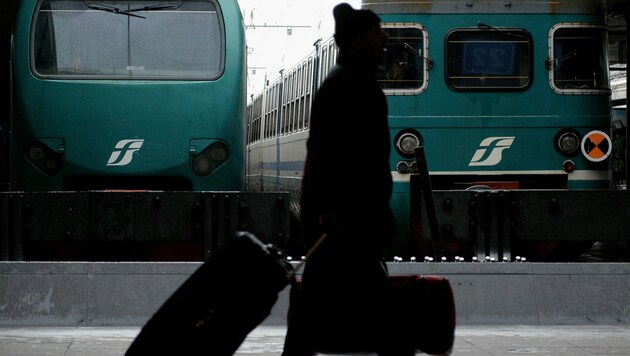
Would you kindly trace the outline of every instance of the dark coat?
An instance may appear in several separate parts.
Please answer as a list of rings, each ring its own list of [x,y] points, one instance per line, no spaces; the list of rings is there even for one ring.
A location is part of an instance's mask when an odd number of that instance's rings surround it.
[[[328,236],[310,256],[304,268],[298,299],[292,302],[283,356],[311,356],[315,350],[335,352],[377,350],[387,351],[378,355],[415,355],[413,348],[399,340],[399,333],[391,325],[389,309],[393,304],[387,270],[382,258],[381,247],[392,238],[394,224],[389,202],[392,192],[392,179],[389,165],[390,145],[386,99],[376,80],[377,67],[366,62],[353,52],[344,53],[317,93],[312,107],[310,134],[307,144],[307,156],[302,184],[301,217],[307,244],[311,245],[324,230]],[[319,217],[324,214],[334,215],[337,224],[324,228],[319,227]]]
[[[310,134],[307,144],[307,152],[301,194],[301,218],[307,241],[320,233],[318,228],[319,216],[323,214],[334,214],[344,232],[343,236],[348,239],[361,238],[363,243],[376,243],[381,247],[391,239],[393,219],[389,204],[392,192],[392,180],[389,163],[391,144],[387,119],[387,105],[385,96],[376,79],[378,67],[351,51],[343,53],[315,96],[311,113]]]

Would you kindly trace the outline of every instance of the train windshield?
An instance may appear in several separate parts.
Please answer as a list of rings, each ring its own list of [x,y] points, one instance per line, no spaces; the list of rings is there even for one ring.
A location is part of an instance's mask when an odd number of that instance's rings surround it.
[[[449,87],[454,90],[491,90],[495,91],[504,90],[525,90],[531,83],[533,74],[532,57],[532,39],[530,33],[521,29],[495,28],[487,26],[476,29],[457,29],[448,33],[446,39],[446,57],[445,80]]]
[[[223,25],[218,5],[213,1],[170,1],[166,0],[138,1],[103,1],[43,0],[39,5],[34,18],[34,27],[31,33],[31,65],[36,76],[48,78],[85,79],[141,79],[208,80],[218,78],[223,72],[225,46]]]
[[[550,39],[552,43],[550,57],[547,61],[547,65],[550,70],[551,81],[555,91],[567,93],[581,93],[608,91],[609,85],[607,75],[605,37],[604,29],[599,27],[583,27],[573,24],[561,24],[552,29]]]
[[[385,24],[383,28],[389,34],[389,39],[386,45],[387,50],[387,54],[384,65],[384,69],[379,75],[378,80],[382,88],[390,94],[397,91],[406,91],[419,92],[425,87],[426,81],[426,72],[429,66],[430,60],[426,54],[427,52],[425,36],[425,31],[418,25],[414,26],[394,27],[394,25]]]

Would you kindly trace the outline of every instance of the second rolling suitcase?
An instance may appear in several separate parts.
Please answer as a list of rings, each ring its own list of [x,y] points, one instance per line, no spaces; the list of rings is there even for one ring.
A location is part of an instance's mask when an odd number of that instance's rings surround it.
[[[195,355],[200,354],[218,356],[233,355],[250,332],[262,322],[269,314],[278,297],[278,293],[287,286],[291,277],[292,268],[281,251],[271,245],[265,245],[249,232],[237,232],[234,236],[218,254],[210,258],[200,267],[172,294],[143,327],[126,352],[126,356],[139,355]]]
[[[430,355],[450,355],[455,339],[456,317],[456,309],[454,297],[450,281],[446,277],[438,275],[430,275],[410,274],[390,276],[391,288],[393,305],[385,306],[391,310],[391,327],[396,329],[401,336],[401,341],[411,343],[414,349]],[[291,307],[298,302],[301,285],[301,280],[298,276],[293,282],[290,291],[289,318],[292,311]],[[337,349],[326,350],[333,353],[345,353],[347,345],[339,345]],[[358,349],[354,351],[367,351],[364,349]]]
[[[390,278],[395,298],[398,302],[396,306],[399,322],[407,339],[411,340],[416,350],[431,355],[447,355],[451,353],[455,338],[456,320],[456,307],[452,288],[448,278],[438,275],[411,275],[396,275]]]

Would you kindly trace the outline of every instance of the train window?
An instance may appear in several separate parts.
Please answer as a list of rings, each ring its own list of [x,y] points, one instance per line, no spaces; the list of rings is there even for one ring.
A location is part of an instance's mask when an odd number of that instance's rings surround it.
[[[260,140],[260,124],[262,112],[262,94],[256,98],[254,100],[248,107],[248,143],[256,142]]]
[[[299,93],[298,89],[299,83],[299,67],[294,69],[293,78],[292,91],[291,89],[292,95],[292,105],[291,109],[292,113],[292,118],[289,129],[291,133],[296,131],[298,117],[299,117]]]
[[[279,135],[287,134],[290,118],[290,108],[291,96],[290,98],[291,92],[291,83],[292,73],[288,73],[290,74],[284,77],[283,85],[281,89],[281,94],[283,103],[282,104],[281,123]]]
[[[83,79],[139,79],[206,80],[218,78],[224,70],[225,44],[222,18],[217,3],[213,0],[174,1],[166,0],[139,1],[135,0],[102,1],[63,0],[42,0],[36,12],[31,38],[32,68],[37,76],[47,78]]]
[[[272,130],[275,126],[274,117],[275,119],[276,107],[277,103],[275,98],[275,94],[277,83],[266,89],[266,94],[265,98],[266,102],[265,107],[265,111],[264,134],[263,139],[269,139],[272,135]]]
[[[445,40],[445,80],[448,86],[453,90],[487,91],[510,90],[525,90],[531,84],[533,73],[532,56],[532,38],[530,33],[521,29],[488,27],[459,29],[453,30],[448,33]]]
[[[311,93],[311,89],[313,85],[314,76],[313,75],[314,69],[314,65],[315,61],[310,56],[308,60],[307,75],[307,79],[305,85],[306,85],[305,92],[306,90],[305,104],[304,113],[305,111],[304,120],[304,130],[309,128],[310,113]]]
[[[328,54],[328,48],[325,46],[323,46],[322,49],[320,61],[322,65],[321,66],[321,73],[320,75],[324,78],[326,77],[327,73],[327,67],[325,64],[329,62],[327,62]]]
[[[256,142],[259,138],[259,132],[257,128],[260,120],[260,102],[262,98],[258,96],[249,107],[248,120],[249,126],[248,143]]]
[[[280,113],[279,112],[281,108],[281,104],[279,101],[280,90],[281,86],[281,82],[278,82],[273,85],[272,94],[270,98],[271,102],[270,109],[271,107],[271,118],[269,123],[268,132],[267,138],[272,138],[276,136],[278,128],[280,117],[279,118]]]
[[[294,122],[294,131],[296,131],[302,127],[301,120],[302,120],[303,100],[303,73],[304,63],[300,63],[298,70],[298,79],[296,89],[296,119]]]
[[[556,92],[569,94],[608,93],[609,85],[606,72],[606,61],[605,32],[604,28],[573,24],[560,24],[553,27],[550,32],[550,53],[546,63],[550,73],[550,83]]]
[[[329,58],[328,73],[329,73],[331,69],[335,66],[337,57],[337,47],[335,43],[333,42],[332,41],[329,45],[330,48],[329,53]]]
[[[386,45],[387,49],[387,56],[383,65],[384,69],[378,76],[378,81],[387,94],[406,93],[410,92],[415,93],[422,91],[426,85],[426,80],[429,60],[427,54],[427,46],[426,33],[420,25],[404,25],[384,24],[383,28],[388,34],[390,38]]]
[[[325,44],[322,48],[322,55],[321,64],[322,62],[321,71],[321,78],[326,78],[330,71],[334,66],[336,62],[336,54],[337,54],[335,42],[331,40]]]

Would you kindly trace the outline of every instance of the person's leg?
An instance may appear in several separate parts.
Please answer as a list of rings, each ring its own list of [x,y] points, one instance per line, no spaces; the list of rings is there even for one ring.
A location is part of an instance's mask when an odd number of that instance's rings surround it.
[[[326,329],[325,321],[328,301],[324,298],[332,293],[328,288],[327,282],[330,268],[328,262],[326,244],[323,244],[309,259],[304,268],[300,284],[292,285],[290,305],[290,312],[286,337],[282,356],[310,356],[315,354],[316,345],[322,338],[322,329]]]

